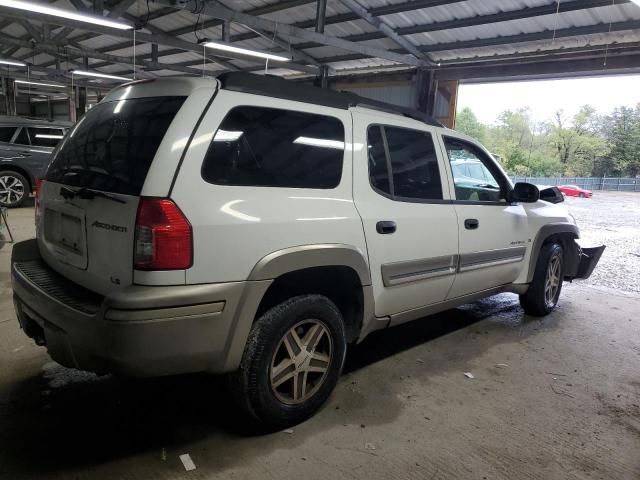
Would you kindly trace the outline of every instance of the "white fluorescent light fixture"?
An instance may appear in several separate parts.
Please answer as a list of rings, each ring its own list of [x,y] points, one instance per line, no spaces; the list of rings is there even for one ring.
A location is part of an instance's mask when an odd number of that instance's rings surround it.
[[[327,148],[343,150],[345,146],[343,142],[333,140],[313,138],[311,137],[298,137],[293,143],[319,147],[323,148]]]
[[[134,28],[132,26],[124,23],[118,22],[101,17],[81,14],[68,10],[51,7],[46,5],[16,0],[0,0],[0,6],[58,17],[99,25],[116,29],[126,30]]]
[[[16,85],[17,84],[21,84],[38,86],[45,87],[62,88],[66,88],[66,85],[52,84],[37,82],[22,80],[15,80]]]
[[[36,138],[51,139],[62,139],[63,137],[63,135],[48,134],[36,134],[35,136]]]
[[[25,67],[27,66],[26,63],[13,60],[4,59],[0,59],[0,64],[5,65],[20,67]]]
[[[214,137],[214,142],[231,142],[236,141],[243,135],[243,131],[232,131],[218,130]]]
[[[95,72],[79,70],[71,70],[72,75],[86,76],[91,77],[101,78],[126,81],[131,81],[131,79],[129,78],[111,75]]]
[[[229,44],[209,41],[202,44],[209,48],[214,49],[256,57],[277,61],[288,62],[292,59],[284,56],[261,51],[238,47]]]

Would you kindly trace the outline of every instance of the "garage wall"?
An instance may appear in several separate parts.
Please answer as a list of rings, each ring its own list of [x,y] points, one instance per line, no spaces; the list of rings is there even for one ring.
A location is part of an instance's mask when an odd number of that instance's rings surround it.
[[[68,102],[65,100],[61,101],[55,101],[51,102],[53,111],[53,120],[69,120],[68,106]],[[41,118],[48,118],[47,106],[47,102],[32,102],[32,115]]]

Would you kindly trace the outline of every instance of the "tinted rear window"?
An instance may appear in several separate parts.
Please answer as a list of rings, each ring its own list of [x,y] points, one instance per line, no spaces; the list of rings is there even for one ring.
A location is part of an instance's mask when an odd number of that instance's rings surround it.
[[[55,147],[64,136],[64,131],[61,129],[52,128],[30,127],[28,129],[32,145],[46,147]]]
[[[22,127],[20,131],[14,142],[15,144],[26,145],[30,145],[30,142],[26,127]]]
[[[186,97],[149,97],[151,98],[131,99],[99,104],[91,109],[72,130],[54,154],[46,176],[47,180],[69,185],[132,195],[139,195],[151,163],[166,132]]]
[[[0,142],[10,142],[12,138],[15,131],[15,127],[0,127]]]
[[[344,128],[341,121],[333,117],[278,109],[244,106],[235,108],[228,113],[216,133],[206,155],[202,168],[202,176],[207,182],[223,185],[305,188],[327,189],[336,187],[340,183],[344,152]]]

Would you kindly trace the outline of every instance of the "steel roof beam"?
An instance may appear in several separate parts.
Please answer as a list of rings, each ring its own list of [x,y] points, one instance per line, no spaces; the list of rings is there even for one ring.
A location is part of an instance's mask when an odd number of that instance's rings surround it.
[[[534,41],[549,40],[568,37],[628,30],[640,29],[640,20],[630,20],[621,22],[607,23],[602,23],[579,27],[571,27],[554,30],[547,30],[529,33],[495,37],[465,41],[458,41],[426,45],[422,45],[417,48],[424,52],[432,52],[463,49],[470,48],[478,48],[490,46],[505,45]]]
[[[424,53],[419,51],[411,42],[397,34],[392,27],[383,20],[372,15],[368,10],[355,0],[338,0],[344,5],[366,22],[378,30],[380,34],[387,37],[393,41],[398,45],[419,59],[423,60],[430,64],[434,62]]]
[[[426,33],[451,29],[469,27],[529,18],[556,13],[557,4],[553,2],[548,5],[501,12],[448,21],[417,25],[394,29],[395,33],[402,36],[419,33]],[[375,17],[396,13],[408,12],[419,9],[461,2],[459,0],[439,0],[435,1],[413,1],[369,9],[369,14]],[[571,0],[560,4],[560,13],[614,5],[628,4],[632,0]],[[358,42],[386,38],[382,32],[376,31],[342,37],[347,41]],[[326,24],[340,23],[359,19],[355,13],[345,13],[326,18]],[[241,41],[256,37],[252,32],[232,37],[232,41]],[[295,45],[300,50],[322,46],[313,42],[309,42]],[[300,28],[312,28],[315,21],[309,20],[293,24]]]
[[[37,47],[39,51],[65,60],[68,56],[97,58],[116,64],[120,64],[131,67],[131,58],[104,54],[88,48],[68,47],[59,47],[44,44]],[[180,67],[170,64],[166,64],[157,62],[141,61],[140,65],[153,69],[165,69],[178,71],[194,75],[201,75],[202,71],[198,69],[186,67]],[[31,42],[23,40],[0,33],[0,43],[17,46],[24,48],[31,48]],[[33,68],[44,68],[36,66]]]
[[[251,9],[246,12],[252,15],[263,15],[299,6],[310,3],[313,3],[317,0],[286,0],[277,3]],[[149,14],[148,22],[160,18],[173,14],[181,10],[171,7],[165,7]],[[217,19],[205,21],[200,23],[198,30],[214,27],[221,25],[223,22]],[[193,26],[184,27],[168,32],[170,35],[177,36],[194,32]],[[86,33],[74,38],[77,41],[81,41],[96,37],[96,34]]]
[[[617,55],[609,57],[605,67],[601,57],[591,58],[564,59],[560,61],[540,61],[524,63],[520,60],[507,62],[503,62],[491,65],[467,65],[455,66],[435,71],[435,78],[442,80],[487,80],[499,78],[504,80],[525,79],[522,77],[535,78],[545,78],[563,76],[570,76],[574,77],[578,74],[587,75],[600,75],[610,73],[640,73],[640,53],[631,53],[626,55]]]
[[[557,6],[555,2],[553,4],[483,15],[461,19],[397,28],[393,31],[400,36],[448,30],[454,28],[463,28],[515,20],[526,19],[546,15],[555,14]],[[614,5],[612,0],[572,0],[560,4],[560,13]],[[377,31],[351,35],[343,37],[346,41],[359,42],[386,38],[382,32]],[[300,50],[321,46],[315,43],[309,42],[295,45]],[[397,9],[404,5],[408,8],[416,2],[409,2],[404,4],[393,5]],[[632,0],[614,0],[616,5],[628,3]],[[307,22],[302,22],[296,25],[306,28]],[[236,41],[247,39],[245,35],[241,38],[231,38]],[[376,9],[372,9],[371,14],[375,16]]]
[[[361,45],[328,35],[302,29],[289,25],[235,11],[228,8],[215,0],[201,0],[205,3],[202,9],[203,14],[242,24],[255,29],[265,30],[285,37],[306,40],[346,50],[360,53],[367,56],[385,59],[397,63],[418,66],[425,66],[426,62],[410,56],[398,54],[387,50]],[[158,0],[160,3],[177,6],[175,2],[180,0]]]
[[[89,30],[101,34],[133,41],[133,31],[120,30],[116,30],[99,25],[95,25],[60,17],[52,17],[34,12],[17,12],[14,9],[0,8],[0,13],[9,18],[26,18],[45,23],[53,23],[58,25],[67,26],[84,30]],[[151,34],[140,32],[135,32],[136,40],[147,43],[155,43],[178,48],[185,51],[191,51],[202,55],[203,47],[200,45],[159,33]],[[313,74],[317,74],[318,70],[316,66],[302,65],[292,62],[286,64],[286,68]],[[245,60],[248,58],[243,55],[236,55],[229,53],[229,57]],[[238,70],[238,66],[233,68]],[[214,55],[209,57],[216,58]],[[94,52],[99,53],[96,49]]]
[[[17,23],[24,28],[27,33],[36,41],[39,42],[43,42],[43,37],[39,31],[31,24],[28,21],[24,20],[18,20]]]
[[[544,31],[522,34],[464,41],[441,43],[426,45],[421,45],[416,48],[423,52],[433,52],[506,45],[536,41],[547,40],[551,41],[554,37],[554,30],[544,30]],[[607,23],[603,23],[580,27],[571,27],[555,30],[555,39],[577,36],[627,30],[634,30],[640,28],[640,20],[630,20],[632,21],[615,22],[611,24]],[[346,55],[319,58],[318,60],[322,62],[330,61],[333,62],[356,60],[366,58],[366,56],[357,54],[344,54]],[[394,52],[400,52],[401,50],[395,48]]]

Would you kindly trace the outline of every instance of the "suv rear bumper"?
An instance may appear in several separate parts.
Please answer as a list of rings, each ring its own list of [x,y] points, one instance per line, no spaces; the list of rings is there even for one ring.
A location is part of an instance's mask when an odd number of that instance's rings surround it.
[[[17,317],[24,331],[38,343],[45,344],[51,357],[62,365],[102,373],[110,372],[131,376],[154,376],[203,371],[216,372],[230,371],[237,368],[248,333],[260,300],[271,282],[266,281],[170,286],[129,286],[103,297],[87,291],[61,276],[42,261],[35,239],[15,244],[12,256],[12,280]]]

